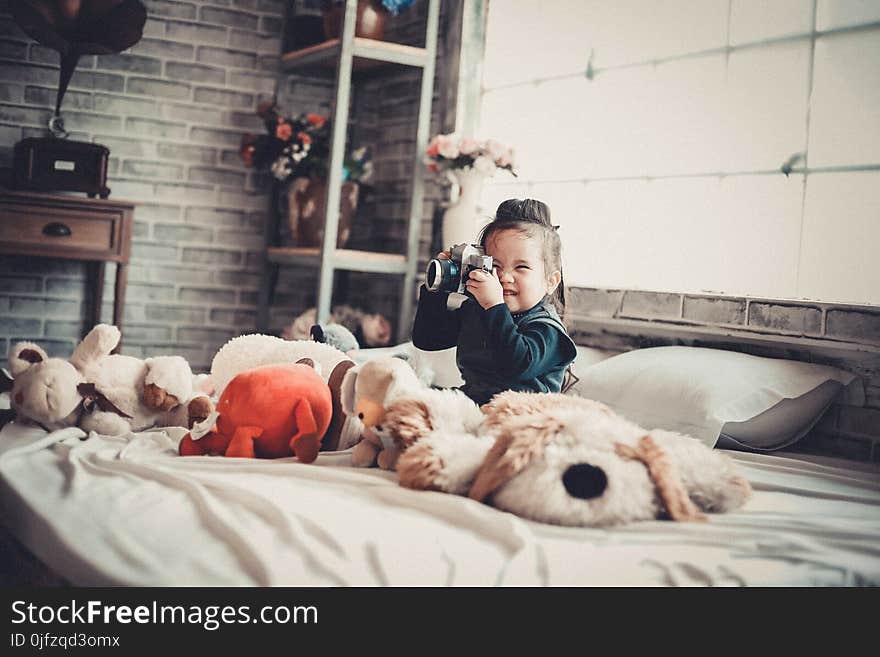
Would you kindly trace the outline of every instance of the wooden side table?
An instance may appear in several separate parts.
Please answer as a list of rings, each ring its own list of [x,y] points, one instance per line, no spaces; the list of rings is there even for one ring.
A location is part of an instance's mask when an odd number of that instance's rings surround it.
[[[106,262],[117,262],[114,293],[113,322],[121,331],[132,232],[134,204],[122,201],[2,189],[0,193],[0,253],[88,261],[89,277],[93,293],[90,314],[91,326],[100,323],[105,267]]]

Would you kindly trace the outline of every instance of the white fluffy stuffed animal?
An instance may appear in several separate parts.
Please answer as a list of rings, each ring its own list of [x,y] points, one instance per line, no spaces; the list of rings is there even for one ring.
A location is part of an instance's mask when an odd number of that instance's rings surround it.
[[[752,493],[749,483],[737,473],[732,459],[690,437],[663,430],[647,431],[617,415],[601,403],[561,394],[506,392],[482,408],[486,418],[478,436],[440,430],[424,436],[402,455],[397,465],[401,485],[411,488],[437,490],[468,496],[529,519],[569,526],[602,526],[666,517],[679,521],[704,521],[704,512],[727,512],[741,507]]]
[[[193,398],[193,375],[186,360],[178,356],[172,356],[143,359],[111,353],[121,339],[121,333],[116,326],[100,324],[92,329],[75,349],[69,361],[48,357],[45,351],[36,344],[25,342],[14,344],[9,353],[9,365],[14,378],[11,394],[12,407],[18,416],[35,422],[49,430],[78,425],[85,430],[107,435],[119,435],[156,426],[187,426],[190,414],[202,415],[202,404],[211,405],[205,397]]]

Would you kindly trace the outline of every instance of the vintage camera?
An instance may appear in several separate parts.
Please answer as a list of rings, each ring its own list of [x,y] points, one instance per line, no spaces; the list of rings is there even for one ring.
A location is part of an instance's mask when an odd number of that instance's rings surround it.
[[[485,254],[483,247],[479,245],[463,243],[450,247],[450,259],[432,259],[429,263],[426,270],[426,288],[432,292],[450,292],[450,307],[456,307],[460,306],[465,297],[471,297],[466,288],[466,283],[471,271],[479,269],[491,274],[493,262],[492,257]]]

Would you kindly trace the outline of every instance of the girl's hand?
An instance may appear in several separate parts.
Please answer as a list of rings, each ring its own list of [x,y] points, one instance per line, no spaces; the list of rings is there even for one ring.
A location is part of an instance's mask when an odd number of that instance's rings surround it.
[[[482,308],[487,309],[504,302],[503,289],[497,274],[493,268],[491,275],[482,270],[474,270],[469,273],[469,277],[466,286],[467,290],[471,293]]]

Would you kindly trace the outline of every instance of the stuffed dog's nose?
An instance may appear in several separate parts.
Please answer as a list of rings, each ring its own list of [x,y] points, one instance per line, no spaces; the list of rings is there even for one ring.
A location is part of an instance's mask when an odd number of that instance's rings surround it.
[[[581,499],[590,499],[600,496],[607,487],[607,476],[601,468],[585,463],[578,463],[567,468],[562,477],[563,484],[569,495]]]

